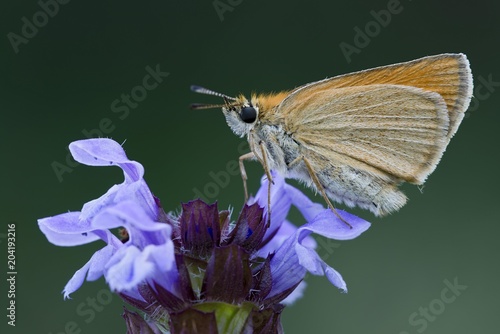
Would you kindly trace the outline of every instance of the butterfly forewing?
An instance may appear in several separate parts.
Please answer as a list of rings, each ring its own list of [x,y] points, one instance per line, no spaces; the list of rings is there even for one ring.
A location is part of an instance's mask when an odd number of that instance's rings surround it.
[[[427,57],[403,63],[379,67],[358,72],[342,75],[305,85],[297,89],[282,102],[281,106],[284,110],[288,104],[301,100],[312,93],[324,90],[328,91],[338,88],[379,84],[389,84],[410,86],[437,93],[442,96],[447,106],[450,123],[447,137],[449,141],[456,131],[469,104],[472,93],[472,76],[468,60],[464,54],[442,54],[440,55]]]
[[[317,92],[309,95],[296,104],[288,104],[288,109],[282,113],[291,113],[295,116],[285,118],[286,129],[301,146],[306,157],[309,151],[321,152],[326,161],[338,160],[340,156],[353,159],[359,168],[369,170],[364,166],[370,166],[383,173],[408,182],[420,184],[434,168],[445,148],[448,125],[447,111],[443,99],[437,94],[412,87],[393,85],[371,85],[369,86],[350,87]]]

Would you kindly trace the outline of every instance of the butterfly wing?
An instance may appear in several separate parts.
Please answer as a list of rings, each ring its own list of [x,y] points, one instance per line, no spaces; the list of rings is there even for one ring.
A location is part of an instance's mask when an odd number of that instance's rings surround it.
[[[455,134],[469,104],[472,93],[472,77],[467,58],[462,54],[444,54],[334,77],[305,85],[294,90],[274,108],[262,108],[260,118],[270,124],[283,124],[285,132],[298,146],[301,156],[307,160],[329,197],[336,201],[352,206],[356,205],[381,215],[397,210],[405,204],[407,198],[397,187],[403,181],[421,185],[430,173],[434,170],[450,139]],[[304,162],[289,167],[288,175],[307,182],[315,188]]]
[[[281,109],[286,110],[288,105],[307,96],[311,91],[315,92],[339,88],[380,84],[388,84],[410,86],[437,93],[443,97],[448,111],[449,125],[447,137],[448,142],[456,131],[470,102],[473,87],[472,76],[468,59],[464,54],[442,54],[434,56],[430,56],[407,62],[380,67],[338,76],[302,86],[293,91],[281,104]]]
[[[444,99],[437,93],[409,86],[376,84],[374,85],[314,90],[310,88],[308,94],[280,106],[277,112],[288,115],[284,117],[285,129],[299,145],[301,155],[308,160],[328,195],[336,201],[369,209],[379,216],[400,208],[406,202],[406,198],[396,187],[402,181],[418,184],[423,183],[428,175],[434,170],[448,142],[449,124],[448,110]]]

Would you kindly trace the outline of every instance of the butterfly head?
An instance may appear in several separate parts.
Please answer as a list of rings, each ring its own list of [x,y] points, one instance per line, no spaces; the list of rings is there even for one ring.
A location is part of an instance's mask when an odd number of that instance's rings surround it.
[[[191,90],[198,93],[218,96],[224,99],[224,104],[192,104],[191,109],[203,109],[221,107],[228,125],[235,134],[241,137],[247,135],[257,122],[259,117],[259,107],[247,99],[242,95],[235,98],[197,86],[191,86]]]

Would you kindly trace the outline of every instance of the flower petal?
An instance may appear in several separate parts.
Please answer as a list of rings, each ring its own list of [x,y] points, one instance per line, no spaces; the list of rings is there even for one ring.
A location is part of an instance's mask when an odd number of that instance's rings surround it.
[[[123,170],[125,179],[124,183],[112,187],[102,196],[97,199],[90,201],[83,206],[80,219],[85,220],[90,219],[103,208],[115,202],[119,202],[129,198],[134,199],[144,207],[148,209],[148,213],[154,218],[157,214],[157,207],[152,194],[143,179],[144,173],[144,168],[140,163],[128,159],[121,145],[111,139],[103,138],[96,138],[72,142],[69,146],[71,152],[75,160],[84,164],[91,166],[118,166]]]
[[[253,255],[256,257],[266,258],[270,253],[274,253],[283,243],[287,239],[291,236],[296,232],[298,228],[293,224],[287,220],[284,220],[279,229],[269,242],[268,242],[262,247]],[[311,248],[316,248],[317,244],[315,240],[311,236],[306,236],[303,241],[303,244]]]
[[[321,204],[313,202],[313,201],[299,190],[292,186],[287,184],[285,188],[288,195],[293,205],[298,208],[301,213],[308,222],[313,220],[316,216],[316,215],[325,210],[325,209]]]
[[[322,260],[314,249],[315,244],[309,244],[308,238],[313,232],[328,238],[343,240],[355,238],[368,229],[370,224],[362,219],[342,211],[338,210],[342,217],[352,225],[352,229],[332,213],[330,209],[323,209],[318,213],[313,211],[319,210],[301,199],[300,202],[308,204],[301,208],[307,212],[305,214],[310,216],[316,214],[315,218],[297,229],[295,233],[286,239],[276,251],[271,261],[271,269],[273,277],[273,288],[269,296],[276,295],[300,282],[305,275],[306,270],[315,275],[326,275],[330,282],[343,291],[347,290],[346,285],[341,275]]]
[[[143,259],[142,253],[136,246],[122,247],[118,252],[116,252],[108,264],[106,273],[105,274],[106,279],[110,287],[114,291],[123,291],[132,290],[138,286],[142,282],[154,271],[154,264]]]
[[[116,248],[112,245],[108,245],[103,248],[95,253],[92,258],[90,266],[88,270],[87,279],[89,281],[95,281],[103,275],[106,265],[109,260],[116,251]]]
[[[106,246],[100,250],[95,253],[91,258],[81,269],[77,270],[73,276],[68,282],[65,286],[63,291],[65,299],[69,298],[69,295],[80,288],[84,281],[87,275],[87,280],[92,281],[98,279],[102,275],[104,267],[109,259],[109,255],[114,251],[112,246]]]
[[[174,268],[175,263],[174,246],[170,239],[167,243],[160,245],[148,245],[142,251],[138,248],[132,245],[123,248],[116,252],[107,264],[106,279],[113,290],[120,291],[125,291],[132,290],[138,286],[143,282],[153,278],[158,278],[169,282],[165,288],[171,288],[172,282],[168,272]]]
[[[64,299],[70,299],[69,295],[80,288],[84,281],[92,260],[91,258],[83,267],[76,271],[72,278],[70,279],[63,289]]]
[[[126,178],[128,182],[133,182],[142,179],[144,172],[143,166],[139,163],[128,159],[121,145],[113,140],[105,138],[95,138],[93,139],[88,139],[72,142],[69,146],[70,151],[75,160],[81,163],[91,166],[111,166],[109,165],[119,166],[123,169]]]
[[[354,239],[367,230],[371,225],[370,223],[356,216],[342,210],[337,210],[341,217],[351,225],[351,228],[341,220],[329,209],[325,209],[317,215],[310,223],[304,225],[300,228],[303,232],[301,232],[301,239],[310,233],[303,233],[307,231],[316,233],[331,239],[344,240]]]
[[[79,220],[80,212],[70,212],[62,214],[56,216],[39,219],[38,222],[40,230],[44,233],[48,240],[55,245],[62,246],[75,246],[89,243],[99,239],[99,236],[93,233],[94,228],[88,222]]]
[[[271,170],[273,181],[271,185],[271,222],[272,226],[274,221],[280,223],[285,220],[291,205],[291,201],[287,193],[285,179],[276,172]],[[248,204],[252,204],[258,202],[261,207],[264,208],[264,214],[267,218],[268,204],[268,188],[269,182],[266,176],[264,175],[261,180],[261,185],[254,199],[250,199]],[[274,228],[279,228],[279,224],[275,224]]]
[[[285,219],[291,207],[291,202],[285,190],[285,179],[276,172],[271,170],[271,174],[273,178],[273,184],[271,184],[271,225],[267,230],[263,240],[269,240],[276,232],[280,228],[281,224]],[[268,187],[269,183],[267,177],[264,175],[261,180],[261,186],[254,198],[250,198],[247,204],[251,205],[258,201],[260,207],[264,208],[264,215],[267,221],[268,211]]]
[[[295,248],[296,242],[296,233],[284,241],[272,258],[270,263],[271,267],[271,272],[273,279],[273,286],[270,293],[268,294],[267,298],[269,298],[279,294],[299,284],[305,276],[307,271],[299,262]]]
[[[128,200],[108,207],[97,215],[96,215],[91,224],[94,229],[110,229],[123,226],[136,228],[142,231],[162,231],[160,230],[170,231],[171,227],[167,224],[153,221],[150,216],[148,216],[142,207],[132,200]]]
[[[340,274],[334,269],[324,262],[314,250],[304,246],[299,243],[296,246],[297,256],[298,254],[299,263],[309,272],[314,275],[324,275],[328,278],[331,283],[342,291],[347,293],[347,287],[345,282]]]
[[[165,273],[173,269],[175,265],[175,259],[174,244],[169,238],[166,243],[159,245],[147,245],[143,251],[143,258],[149,262],[154,263],[156,269],[158,269],[161,273]]]
[[[325,275],[332,284],[338,288],[343,292],[347,292],[347,286],[341,275],[336,270],[331,267],[327,265],[324,267],[325,273]]]

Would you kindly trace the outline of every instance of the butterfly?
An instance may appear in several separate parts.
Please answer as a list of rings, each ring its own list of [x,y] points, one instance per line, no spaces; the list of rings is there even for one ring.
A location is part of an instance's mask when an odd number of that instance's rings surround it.
[[[336,212],[329,199],[351,207],[358,206],[380,217],[398,210],[407,203],[407,198],[398,187],[404,182],[421,186],[435,169],[447,146],[459,127],[470,102],[473,86],[469,62],[465,54],[441,54],[410,61],[337,76],[310,83],[288,91],[268,94],[254,94],[248,99],[243,95],[232,97],[198,86],[190,87],[194,92],[222,97],[224,104],[192,104],[193,109],[221,107],[228,125],[236,135],[247,138],[251,152],[240,157],[240,165],[247,199],[246,173],[242,161],[256,159],[263,165],[268,179],[272,181],[271,169],[285,177],[299,180],[322,194],[328,205]]]

